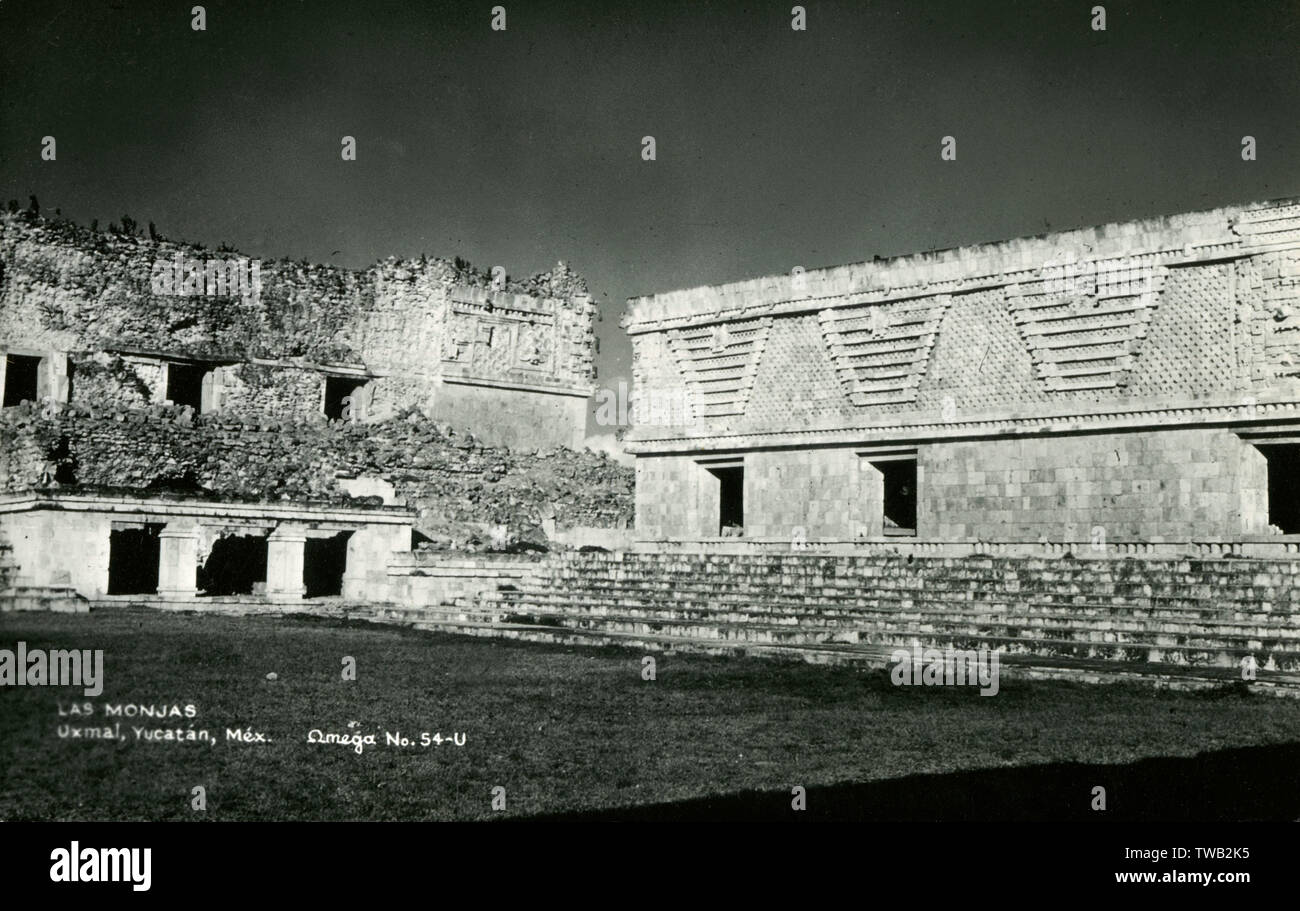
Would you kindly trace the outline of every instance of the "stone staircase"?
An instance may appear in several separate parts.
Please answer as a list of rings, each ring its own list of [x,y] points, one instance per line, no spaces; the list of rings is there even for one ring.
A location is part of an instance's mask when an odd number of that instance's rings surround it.
[[[1245,559],[1096,559],[1004,557],[904,558],[893,556],[733,555],[630,553],[567,554],[539,561],[529,574],[475,597],[437,606],[375,608],[375,620],[461,633],[578,644],[617,644],[636,648],[768,656],[884,667],[896,648],[999,650],[1003,670],[1013,675],[1099,681],[1139,678],[1170,686],[1195,687],[1241,682],[1241,659],[1252,655],[1257,667],[1255,689],[1300,696],[1300,597],[1293,592],[1300,561]]]
[[[69,582],[44,585],[34,585],[20,575],[21,569],[13,557],[13,547],[4,532],[0,529],[0,613],[20,611],[85,612],[89,611],[89,602],[77,593]]]
[[[538,558],[429,557],[418,569],[420,584],[399,588],[396,603],[366,603],[322,597],[291,606],[252,596],[167,602],[155,596],[100,598],[94,608],[141,604],[157,608],[237,615],[301,613],[461,634],[575,645],[616,645],[650,651],[762,657],[885,668],[896,649],[997,650],[1004,675],[1099,682],[1139,680],[1167,687],[1195,688],[1242,684],[1241,659],[1251,655],[1256,665],[1253,691],[1300,696],[1300,598],[1293,583],[1300,577],[1300,560],[1228,558],[1185,559],[980,556],[910,558],[893,555],[569,553]]]

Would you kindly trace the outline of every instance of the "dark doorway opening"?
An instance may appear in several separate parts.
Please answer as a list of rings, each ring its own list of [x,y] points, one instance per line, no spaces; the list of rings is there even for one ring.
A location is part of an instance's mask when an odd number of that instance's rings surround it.
[[[49,459],[55,466],[55,475],[54,480],[60,485],[72,485],[76,483],[77,460],[73,451],[68,437],[61,437],[56,445],[50,450]]]
[[[31,356],[7,355],[3,402],[3,408],[17,405],[24,401],[36,402],[38,398],[39,370],[41,358]]]
[[[351,532],[342,532],[328,538],[308,538],[305,544],[304,557],[304,575],[305,597],[309,598],[341,595],[344,575],[347,567],[347,551]]]
[[[211,553],[198,572],[198,588],[210,596],[243,595],[252,594],[257,583],[265,583],[267,576],[267,537],[255,535],[228,535],[220,538],[215,542]]]
[[[202,413],[202,404],[204,379],[208,372],[207,368],[202,365],[171,362],[168,366],[167,393],[165,397],[177,406],[189,406],[196,412]]]
[[[108,595],[140,594],[157,594],[160,560],[160,544],[159,533],[164,526],[160,524],[148,524],[141,528],[113,529],[110,533]]]
[[[739,535],[743,533],[744,521],[744,466],[724,466],[712,467],[706,466],[708,471],[718,479],[719,526],[718,533],[723,536]]]
[[[884,459],[870,462],[881,473],[883,480],[882,508],[883,512],[883,531],[884,535],[915,536],[917,521],[917,461],[913,458]]]
[[[153,479],[146,488],[150,490],[179,493],[197,494],[204,491],[192,469],[187,469],[180,472],[173,472]]]
[[[1300,444],[1276,444],[1258,446],[1267,461],[1268,477],[1268,524],[1278,527],[1285,534],[1300,534]]]
[[[324,413],[329,420],[351,420],[360,417],[361,397],[358,392],[365,384],[364,380],[345,377],[326,377],[325,390]]]

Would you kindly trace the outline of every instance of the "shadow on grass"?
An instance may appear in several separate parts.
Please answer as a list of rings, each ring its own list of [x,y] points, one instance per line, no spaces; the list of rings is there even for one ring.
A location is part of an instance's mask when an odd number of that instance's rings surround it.
[[[1292,821],[1300,817],[1300,743],[1224,750],[1186,758],[1156,758],[1119,765],[1064,763],[905,777],[870,783],[850,783],[807,789],[805,812],[792,810],[792,791],[755,791],[676,802],[588,812],[539,816],[532,819],[567,821],[942,821],[946,822],[1109,821]],[[1093,788],[1105,787],[1106,811],[1092,810]]]

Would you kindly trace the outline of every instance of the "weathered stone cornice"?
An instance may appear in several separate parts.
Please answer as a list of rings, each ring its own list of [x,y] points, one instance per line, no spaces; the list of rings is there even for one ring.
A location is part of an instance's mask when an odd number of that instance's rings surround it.
[[[629,299],[622,326],[631,335],[770,316],[785,315],[948,294],[963,294],[1035,280],[1046,264],[1065,254],[1087,262],[1142,258],[1154,265],[1175,268],[1300,247],[1300,201],[1281,201],[1087,228],[1047,235],[774,276],[714,286],[704,286]]]
[[[986,415],[966,420],[946,421],[920,415],[858,424],[778,430],[684,427],[677,433],[664,433],[662,428],[634,428],[625,441],[626,450],[637,455],[684,451],[749,449],[818,446],[849,446],[883,442],[898,443],[1025,435],[1054,435],[1213,425],[1239,426],[1244,430],[1258,430],[1276,423],[1289,423],[1300,420],[1300,397],[1281,400],[1151,403],[1090,414],[1069,408],[1038,415]]]

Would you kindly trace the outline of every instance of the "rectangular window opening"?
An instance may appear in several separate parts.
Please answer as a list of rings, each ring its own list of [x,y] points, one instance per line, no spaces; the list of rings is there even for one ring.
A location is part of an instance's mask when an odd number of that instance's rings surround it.
[[[175,362],[168,362],[166,399],[179,407],[189,406],[197,413],[203,413],[203,389],[205,379],[211,370],[204,365]]]
[[[10,407],[18,405],[25,401],[38,402],[39,373],[41,361],[40,356],[6,355],[6,369],[4,381],[3,407]]]
[[[1283,534],[1300,534],[1300,444],[1257,445],[1266,459],[1268,475],[1268,521],[1270,525],[1280,529]]]
[[[917,461],[915,455],[873,459],[868,456],[868,461],[882,476],[882,533],[887,536],[917,536]]]
[[[360,392],[366,384],[367,380],[348,377],[327,376],[325,380],[325,389],[323,410],[326,417],[331,420],[355,420],[361,417],[362,396]]]

